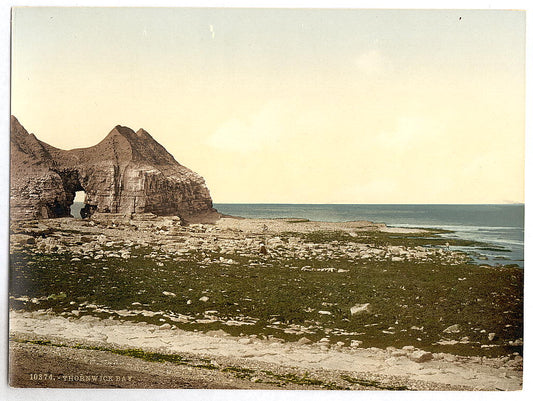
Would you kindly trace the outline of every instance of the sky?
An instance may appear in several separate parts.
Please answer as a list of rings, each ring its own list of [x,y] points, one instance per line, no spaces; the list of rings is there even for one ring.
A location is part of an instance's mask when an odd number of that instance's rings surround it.
[[[11,111],[26,129],[45,142],[65,150],[98,144],[117,123],[136,130],[143,127],[182,164],[203,175],[215,203],[492,203],[524,202],[525,74],[525,13],[520,11],[464,10],[373,10],[130,8],[30,8],[13,10]]]

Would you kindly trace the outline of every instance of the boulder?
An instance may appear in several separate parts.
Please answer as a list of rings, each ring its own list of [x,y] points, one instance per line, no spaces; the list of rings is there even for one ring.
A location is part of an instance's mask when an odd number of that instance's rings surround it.
[[[410,359],[415,362],[420,363],[429,361],[433,359],[433,357],[432,353],[425,351],[421,350],[417,350],[417,351],[412,352],[409,356]]]
[[[300,338],[297,342],[299,344],[304,345],[312,343],[313,342],[309,339],[305,337]]]
[[[461,330],[459,324],[456,324],[452,325],[443,330],[444,333],[450,334],[459,333]]]
[[[396,358],[406,356],[408,355],[408,351],[401,349],[403,350],[395,350],[391,352],[391,356]]]
[[[363,304],[357,304],[351,307],[350,310],[351,316],[356,315],[364,313],[370,313],[371,311],[371,307],[370,303],[365,303]]]

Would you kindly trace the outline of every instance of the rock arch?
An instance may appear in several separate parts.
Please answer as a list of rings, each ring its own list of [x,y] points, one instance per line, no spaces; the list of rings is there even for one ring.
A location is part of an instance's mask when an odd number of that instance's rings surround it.
[[[48,145],[27,132],[13,115],[11,121],[11,218],[16,219],[50,218],[69,216],[76,191],[83,190],[86,194],[86,213],[89,217],[93,212],[130,214],[135,213],[153,213],[159,215],[178,215],[183,221],[211,220],[218,216],[203,177],[178,163],[168,152],[143,129],[136,132],[127,127],[117,126],[97,145],[87,148],[63,150]]]

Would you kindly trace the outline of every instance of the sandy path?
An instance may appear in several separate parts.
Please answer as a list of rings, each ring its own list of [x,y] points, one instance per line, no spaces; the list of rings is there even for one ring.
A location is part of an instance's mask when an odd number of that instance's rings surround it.
[[[252,382],[236,379],[227,373],[203,370],[200,375],[189,367],[166,363],[151,363],[135,358],[100,351],[44,346],[32,344],[12,342],[10,346],[10,385],[14,387],[84,388],[163,388],[226,389],[249,388],[270,388],[264,385],[260,386]]]
[[[312,370],[322,369],[326,371],[344,371],[348,373],[369,373],[387,376],[401,376],[408,382],[413,380],[427,382],[430,388],[439,389],[439,385],[465,386],[477,390],[520,390],[522,383],[522,372],[505,367],[496,368],[475,358],[460,358],[450,355],[437,358],[424,362],[415,362],[410,357],[413,351],[339,348],[322,349],[314,345],[304,345],[246,338],[240,338],[175,330],[166,330],[154,325],[145,325],[86,317],[79,319],[67,319],[52,315],[27,312],[10,312],[10,334],[14,337],[44,338],[74,344],[81,343],[129,349],[135,348],[166,353],[189,353],[216,358],[220,357],[231,358],[237,365],[244,360]]]

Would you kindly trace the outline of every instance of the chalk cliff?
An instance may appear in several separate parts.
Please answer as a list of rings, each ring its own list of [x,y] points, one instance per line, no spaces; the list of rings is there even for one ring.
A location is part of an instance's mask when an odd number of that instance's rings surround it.
[[[81,215],[90,216],[93,212],[127,214],[138,213],[153,213],[157,215],[176,215],[185,221],[196,221],[211,220],[219,215],[213,207],[209,191],[201,176],[178,163],[170,153],[142,128],[136,132],[127,127],[117,125],[101,142],[92,147],[69,150],[62,150],[46,144],[27,132],[13,115],[11,121],[11,218],[16,220],[23,219],[46,218],[69,216],[76,191],[84,190],[86,194],[85,205]]]

